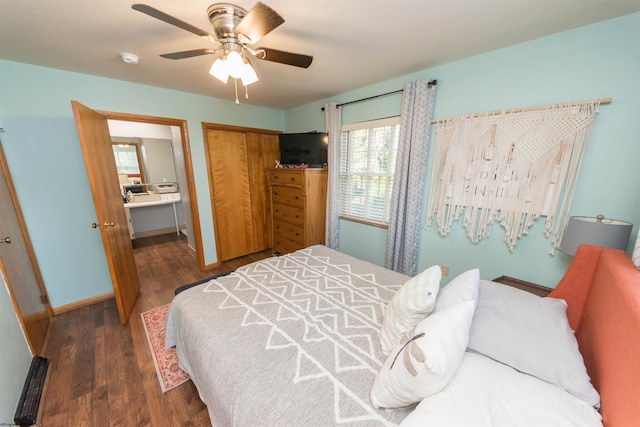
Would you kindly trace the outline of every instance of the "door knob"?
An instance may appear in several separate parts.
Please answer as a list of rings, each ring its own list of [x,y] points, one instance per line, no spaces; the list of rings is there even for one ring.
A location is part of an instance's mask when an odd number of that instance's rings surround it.
[[[113,227],[115,226],[114,222],[106,222],[103,224],[92,223],[92,228],[104,228]]]
[[[11,240],[9,236],[5,237],[4,239],[0,239],[0,243],[5,243],[10,244],[11,242]]]

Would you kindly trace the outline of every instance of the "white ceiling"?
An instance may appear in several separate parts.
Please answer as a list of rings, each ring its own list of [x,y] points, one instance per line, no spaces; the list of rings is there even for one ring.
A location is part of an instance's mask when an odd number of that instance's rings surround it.
[[[296,0],[263,0],[267,4],[281,14],[286,22],[263,38],[257,45],[314,56],[314,60],[308,70],[264,61],[253,61],[261,80],[249,87],[249,100],[244,100],[244,90],[240,87],[241,102],[280,109],[287,109],[448,62],[633,12],[640,11],[640,0]],[[130,9],[135,0],[0,0],[0,58],[15,61],[157,86],[233,100],[234,96],[232,80],[225,86],[209,75],[208,71],[215,57],[210,55],[175,61],[158,57],[165,53],[217,46],[188,32]],[[205,12],[212,0],[136,0],[148,4],[195,26],[213,32]],[[128,65],[120,60],[120,52],[131,52],[140,56],[139,65]],[[248,10],[256,3],[252,0],[234,0],[236,4]]]

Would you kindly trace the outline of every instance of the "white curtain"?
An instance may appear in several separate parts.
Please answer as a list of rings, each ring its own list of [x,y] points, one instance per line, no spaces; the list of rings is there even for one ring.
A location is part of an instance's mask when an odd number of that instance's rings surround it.
[[[325,104],[325,129],[328,134],[328,184],[326,214],[326,226],[325,245],[333,249],[339,249],[339,217],[340,195],[340,154],[341,132],[342,123],[341,114],[342,107],[335,103]]]
[[[403,91],[399,143],[390,210],[385,262],[387,268],[412,276],[416,274],[418,258],[418,247],[420,232],[421,211],[423,200],[429,139],[430,123],[434,102],[435,84],[425,80],[407,83]]]

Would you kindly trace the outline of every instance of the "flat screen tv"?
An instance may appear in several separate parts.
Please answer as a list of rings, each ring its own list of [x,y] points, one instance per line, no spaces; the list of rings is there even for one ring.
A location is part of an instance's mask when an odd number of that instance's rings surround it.
[[[327,151],[328,145],[327,133],[313,132],[307,133],[289,133],[279,134],[280,163],[283,165],[299,165],[304,164],[314,168],[327,167],[328,155]]]

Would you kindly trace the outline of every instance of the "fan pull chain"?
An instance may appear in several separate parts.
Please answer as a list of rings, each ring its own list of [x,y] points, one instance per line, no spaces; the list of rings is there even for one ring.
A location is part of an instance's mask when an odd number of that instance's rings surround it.
[[[235,103],[238,104],[239,104],[238,94],[237,85],[237,79],[234,78],[235,92]]]
[[[248,86],[245,86],[245,99],[249,100],[248,99]]]

